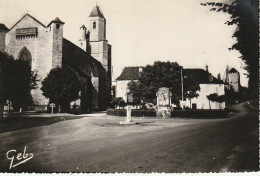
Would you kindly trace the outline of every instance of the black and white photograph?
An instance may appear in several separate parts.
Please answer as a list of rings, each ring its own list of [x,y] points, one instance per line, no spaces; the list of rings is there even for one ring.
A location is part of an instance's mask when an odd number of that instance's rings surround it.
[[[25,173],[87,173],[169,173],[173,174],[190,173],[239,173],[244,174],[259,173],[259,16],[259,0],[43,0],[0,0],[0,174]]]

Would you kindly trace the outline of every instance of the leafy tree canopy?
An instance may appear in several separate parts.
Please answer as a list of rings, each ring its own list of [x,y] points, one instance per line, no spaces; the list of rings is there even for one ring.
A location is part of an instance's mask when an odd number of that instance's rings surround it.
[[[61,110],[64,111],[68,111],[69,109],[69,103],[79,98],[79,93],[81,86],[77,76],[75,72],[70,69],[66,67],[62,68],[58,68],[52,69],[45,79],[42,81],[42,85],[41,90],[43,91],[43,95],[47,98],[50,98],[51,103],[54,103],[58,105],[61,105]]]
[[[29,106],[33,105],[32,97],[31,96],[30,91],[33,89],[37,88],[37,73],[32,71],[30,66],[28,62],[23,60],[14,60],[14,58],[6,53],[4,53],[0,52],[0,106],[4,106],[2,105],[5,104],[6,100],[10,100],[15,110],[19,108],[26,108]],[[2,111],[0,110],[0,115]]]
[[[111,102],[110,101],[110,106],[111,108],[122,107],[124,108],[126,105],[126,103],[122,97],[116,97],[118,98],[113,98]]]
[[[163,62],[157,61],[152,65],[148,65],[144,67],[139,77],[139,82],[132,81],[128,84],[129,92],[132,96],[135,102],[142,103],[151,103],[156,104],[156,93],[160,87],[168,87],[172,93],[172,103],[179,104],[179,100],[181,100],[182,96],[181,75],[181,71],[182,67],[176,62]],[[186,75],[183,72],[183,78],[184,98],[187,98],[189,94],[196,96],[196,92],[200,90],[199,83],[192,79],[191,75]]]
[[[207,95],[208,100],[213,102],[216,101],[217,101],[217,99],[218,95],[215,93]]]
[[[258,20],[258,0],[230,0],[223,2],[210,2],[200,4],[206,6],[211,6],[211,11],[222,12],[230,14],[231,19],[225,23],[228,25],[236,25],[237,28],[233,35],[238,41],[230,47],[230,50],[238,50],[241,54],[241,59],[244,61],[245,65],[244,69],[247,70],[249,79],[249,90],[251,98],[257,98],[259,96],[258,93],[259,61],[258,63],[259,53],[259,38],[258,34],[259,29]]]

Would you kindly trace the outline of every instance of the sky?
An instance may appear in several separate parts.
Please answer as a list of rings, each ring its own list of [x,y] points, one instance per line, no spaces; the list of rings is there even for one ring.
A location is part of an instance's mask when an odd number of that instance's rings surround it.
[[[46,25],[52,20],[58,17],[65,22],[64,29],[64,37],[77,45],[80,34],[79,28],[82,24],[86,24],[89,15],[93,7],[97,4],[100,6],[107,21],[107,40],[112,46],[112,56],[113,78],[117,78],[125,66],[144,66],[153,64],[155,60],[177,62],[185,68],[204,68],[207,64],[210,72],[216,77],[219,72],[223,78],[227,64],[230,68],[235,67],[240,73],[242,87],[247,85],[248,80],[244,74],[243,65],[238,51],[230,51],[229,49],[236,41],[232,36],[237,26],[228,26],[224,23],[231,17],[227,14],[212,12],[209,8],[199,4],[205,0],[43,0],[0,0],[0,23],[4,23],[10,29],[24,14],[28,13]]]

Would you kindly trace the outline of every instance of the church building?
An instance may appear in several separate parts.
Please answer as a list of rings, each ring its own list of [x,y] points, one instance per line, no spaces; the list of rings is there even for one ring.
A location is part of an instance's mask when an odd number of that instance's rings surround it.
[[[38,88],[31,91],[32,96],[35,106],[35,110],[45,110],[50,102],[47,98],[44,97],[41,90],[41,83],[51,70],[58,67],[68,67],[76,72],[81,83],[80,99],[76,101],[83,111],[92,109],[105,110],[110,100],[111,84],[111,47],[106,39],[106,20],[99,6],[95,6],[86,21],[86,28],[83,24],[80,28],[81,36],[79,40],[78,46],[63,37],[63,27],[66,24],[57,17],[47,25],[45,25],[29,14],[26,14],[9,29],[4,24],[0,24],[0,51],[5,52],[17,59],[21,59],[29,61],[32,71],[36,71],[38,75]]]

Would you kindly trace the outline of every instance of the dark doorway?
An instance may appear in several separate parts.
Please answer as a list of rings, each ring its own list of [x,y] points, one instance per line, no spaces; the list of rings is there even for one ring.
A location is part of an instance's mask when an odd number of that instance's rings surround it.
[[[192,109],[197,109],[197,104],[196,103],[192,103]]]

